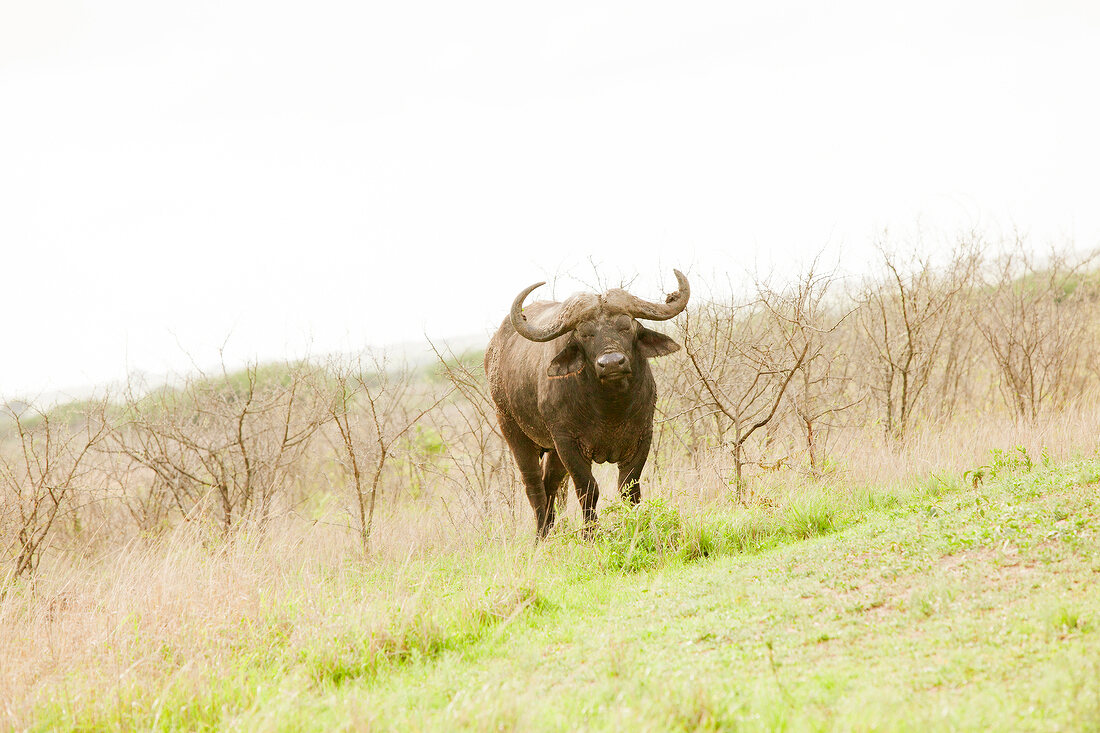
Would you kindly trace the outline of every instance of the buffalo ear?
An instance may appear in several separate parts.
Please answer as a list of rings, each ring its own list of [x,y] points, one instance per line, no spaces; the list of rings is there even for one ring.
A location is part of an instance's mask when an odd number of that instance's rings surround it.
[[[637,339],[639,352],[643,358],[650,358],[664,356],[678,351],[681,347],[676,341],[661,333],[648,329],[642,326],[638,334]]]
[[[552,378],[564,377],[579,373],[584,369],[584,354],[579,344],[571,338],[567,345],[552,360],[547,370],[547,375]]]

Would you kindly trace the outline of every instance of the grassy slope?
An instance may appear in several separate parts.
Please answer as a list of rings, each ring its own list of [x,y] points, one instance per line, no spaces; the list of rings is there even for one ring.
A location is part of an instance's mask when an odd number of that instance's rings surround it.
[[[362,668],[331,645],[286,656],[242,649],[239,666],[191,691],[141,688],[123,693],[124,701],[96,711],[76,701],[40,710],[43,727],[75,725],[313,729],[376,727],[402,729],[841,729],[1095,729],[1100,723],[1100,510],[1096,484],[1100,464],[1092,462],[1003,476],[977,488],[921,496],[888,509],[866,509],[844,530],[748,555],[719,553],[690,564],[670,560],[643,574],[593,570],[608,549],[560,539],[540,549],[529,593],[438,639],[399,656],[398,663]]]
[[[432,729],[454,726],[621,730],[627,728],[863,728],[1078,729],[1100,726],[1100,637],[1095,632],[1100,604],[1097,491],[1094,485],[1077,486],[1077,476],[1032,474],[987,490],[961,492],[902,511],[880,513],[842,533],[798,543],[753,557],[725,557],[635,577],[606,576],[558,588],[549,594],[559,607],[489,644],[410,669],[375,687],[350,685],[332,692],[322,705],[335,723],[355,714],[381,723]]]

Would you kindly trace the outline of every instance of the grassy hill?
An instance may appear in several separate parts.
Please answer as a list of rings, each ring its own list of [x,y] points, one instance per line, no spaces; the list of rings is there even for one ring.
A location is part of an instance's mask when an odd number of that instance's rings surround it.
[[[119,564],[147,578],[147,563],[206,569],[184,572],[200,587],[225,581],[221,568],[263,574],[280,565],[285,573],[240,593],[254,595],[245,605],[226,594],[227,614],[202,619],[149,603],[148,590],[118,601],[125,614],[98,664],[71,671],[64,686],[40,697],[29,718],[16,719],[40,729],[111,728],[293,730],[382,729],[407,730],[861,730],[1084,730],[1100,726],[1100,583],[1100,512],[1097,501],[1100,461],[1093,458],[1052,465],[997,454],[980,474],[861,495],[808,496],[803,504],[682,516],[661,501],[605,511],[598,540],[584,544],[564,525],[543,545],[489,543],[449,558],[410,560],[396,571],[268,558],[269,545],[188,547]]]
[[[1100,725],[1096,664],[1097,478],[1100,474],[1099,298],[1077,261],[983,260],[965,246],[945,269],[883,256],[888,276],[858,284],[839,304],[812,272],[781,292],[762,289],[751,302],[701,302],[673,328],[682,350],[653,363],[660,392],[641,508],[617,504],[614,466],[596,468],[602,491],[595,539],[581,539],[574,497],[548,540],[537,544],[525,491],[500,432],[477,353],[432,352],[433,362],[366,357],[209,370],[151,390],[121,391],[113,401],[58,405],[43,414],[16,404],[0,410],[0,724],[16,729],[594,729],[1090,729]]]

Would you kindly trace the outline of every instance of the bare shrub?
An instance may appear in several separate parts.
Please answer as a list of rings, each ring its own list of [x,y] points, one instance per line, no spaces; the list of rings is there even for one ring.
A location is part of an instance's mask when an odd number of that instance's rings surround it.
[[[1035,421],[1044,409],[1060,409],[1085,391],[1090,358],[1096,351],[1094,328],[1100,285],[1090,270],[1100,252],[1077,256],[1064,252],[1052,251],[1044,258],[1035,257],[1019,238],[1010,250],[995,262],[974,305],[974,320],[989,349],[989,353],[999,379],[997,383],[1001,396],[1018,419]]]
[[[440,395],[417,398],[414,375],[407,367],[393,368],[383,359],[373,359],[369,371],[358,361],[353,364],[332,363],[328,377],[333,391],[327,403],[327,410],[339,437],[335,460],[344,468],[355,506],[357,531],[363,553],[369,553],[376,507],[383,474],[394,447],[424,416],[433,410],[450,394],[450,389]],[[421,409],[416,406],[418,402],[427,402]]]
[[[762,289],[758,298],[746,305],[706,303],[683,319],[683,345],[698,381],[691,385],[699,408],[693,419],[713,418],[720,439],[731,451],[735,485],[739,494],[744,487],[745,444],[755,433],[773,420],[790,383],[809,355],[811,346],[806,337],[806,327],[798,298]]]
[[[302,363],[266,368],[251,363],[242,372],[230,373],[224,368],[214,377],[201,373],[186,380],[180,388],[163,388],[142,396],[131,387],[125,394],[126,420],[111,432],[111,450],[149,470],[150,494],[130,496],[132,511],[156,516],[164,512],[156,503],[167,502],[186,520],[195,514],[215,516],[227,532],[239,521],[248,518],[264,523],[272,514],[278,494],[286,492],[317,430],[327,418],[326,405],[310,387],[312,368]]]
[[[503,507],[514,525],[516,518],[516,486],[511,463],[511,454],[500,432],[493,403],[480,359],[465,358],[450,351],[444,352],[431,343],[441,374],[460,397],[432,413],[429,419],[447,447],[445,460],[433,466],[437,480],[454,488],[463,499],[463,510],[475,509],[477,518],[483,522],[491,517],[496,509]],[[560,492],[562,503],[566,492]]]
[[[857,297],[859,305],[857,316],[865,339],[869,361],[862,372],[886,435],[896,438],[904,437],[937,371],[943,369],[945,354],[958,356],[960,345],[954,338],[964,333],[959,324],[966,313],[964,300],[973,286],[981,261],[981,244],[975,237],[958,243],[946,267],[937,268],[930,257],[917,251],[907,256],[899,255],[884,243],[878,245],[883,271],[879,277],[866,280]]]
[[[9,577],[35,572],[43,552],[50,544],[60,523],[67,517],[73,516],[83,502],[91,498],[91,487],[86,483],[90,453],[103,436],[106,429],[102,417],[102,404],[93,404],[79,414],[57,415],[48,411],[5,405],[1,408],[9,428],[0,433],[0,559],[9,566]]]
[[[820,474],[837,417],[863,400],[856,394],[851,373],[852,364],[840,328],[853,311],[830,299],[830,291],[835,281],[835,273],[819,273],[812,266],[796,283],[789,294],[773,293],[768,301],[781,305],[775,311],[776,323],[790,331],[790,345],[797,350],[799,342],[805,350],[805,355],[788,389],[788,395],[794,425],[804,446],[810,470],[815,475]]]

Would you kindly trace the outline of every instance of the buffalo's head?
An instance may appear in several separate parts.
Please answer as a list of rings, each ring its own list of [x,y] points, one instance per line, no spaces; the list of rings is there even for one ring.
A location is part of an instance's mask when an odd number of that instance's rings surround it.
[[[514,300],[511,311],[511,324],[522,337],[537,342],[546,342],[569,334],[564,346],[551,361],[547,371],[549,377],[563,377],[580,373],[588,365],[602,384],[627,385],[633,372],[644,359],[673,353],[681,347],[671,338],[645,327],[635,319],[654,320],[668,320],[683,311],[691,294],[686,276],[674,269],[679,290],[667,296],[664,303],[648,302],[617,288],[601,295],[579,294],[571,297],[557,307],[543,312],[535,322],[529,321],[523,313],[523,302],[530,293],[545,283],[538,283],[525,289]]]

